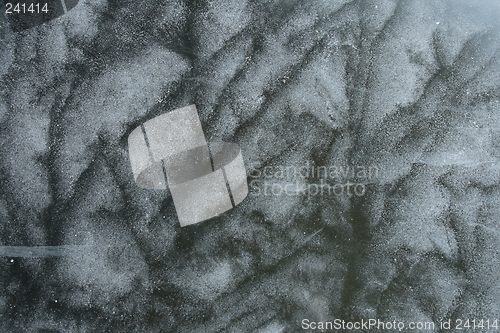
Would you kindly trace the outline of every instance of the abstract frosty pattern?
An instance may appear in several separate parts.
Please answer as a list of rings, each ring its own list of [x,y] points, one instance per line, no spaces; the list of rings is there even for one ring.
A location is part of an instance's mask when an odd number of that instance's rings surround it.
[[[128,1],[84,0],[62,17],[21,33],[10,33],[4,17],[0,17],[0,129],[0,328],[7,332],[301,332],[301,319],[317,321],[370,318],[407,321],[435,321],[460,318],[500,319],[499,226],[500,63],[499,6],[496,1],[389,1]],[[240,145],[247,166],[258,168],[280,165],[377,165],[380,177],[367,184],[364,196],[249,196],[240,205],[220,217],[180,229],[169,192],[144,190],[135,185],[128,160],[127,136],[136,126],[166,111],[196,103],[207,141],[229,141]],[[35,254],[27,247],[45,246]]]

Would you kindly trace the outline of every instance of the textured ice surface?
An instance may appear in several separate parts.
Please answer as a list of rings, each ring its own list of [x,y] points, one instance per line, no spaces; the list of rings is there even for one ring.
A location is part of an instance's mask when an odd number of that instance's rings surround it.
[[[0,332],[301,332],[301,320],[320,321],[369,319],[439,322],[444,319],[500,319],[500,159],[500,8],[497,0],[399,1],[127,1],[83,0],[68,14],[33,29],[12,34],[3,15],[0,21]],[[134,184],[127,148],[127,135],[140,124],[170,110],[196,103],[207,141],[230,141],[240,145],[249,174],[264,167],[343,166],[376,166],[379,171],[376,179],[364,179],[365,195],[313,195],[300,189],[321,185],[322,177],[260,177],[245,201],[220,217],[180,229],[169,191],[142,190]],[[291,184],[292,195],[254,195],[266,179],[278,189]]]

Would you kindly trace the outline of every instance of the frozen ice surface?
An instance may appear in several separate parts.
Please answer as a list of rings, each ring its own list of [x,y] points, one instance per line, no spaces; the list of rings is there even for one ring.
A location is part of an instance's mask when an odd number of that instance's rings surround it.
[[[300,332],[302,319],[317,321],[375,319],[386,321],[434,321],[462,319],[500,319],[500,116],[500,4],[493,0],[322,1],[318,0],[256,1],[125,1],[85,0],[60,18],[21,33],[11,33],[4,15],[0,20],[0,332]],[[241,148],[249,176],[250,194],[240,205],[216,218],[181,229],[169,191],[143,190],[134,185],[126,141],[130,132],[142,123],[172,109],[196,103],[207,141],[236,142]],[[331,176],[265,176],[263,169],[274,170],[280,166],[294,168],[308,166],[377,167],[375,179],[358,179],[366,185],[364,195],[310,195],[333,184]]]

